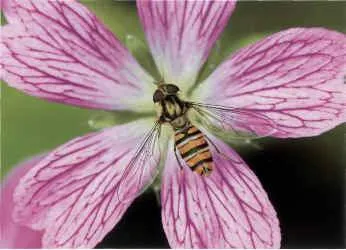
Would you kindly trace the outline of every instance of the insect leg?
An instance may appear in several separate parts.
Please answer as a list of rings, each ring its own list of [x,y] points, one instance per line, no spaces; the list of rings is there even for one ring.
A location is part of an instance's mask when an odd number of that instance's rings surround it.
[[[221,151],[215,144],[207,135],[204,135],[206,139],[208,142],[209,143],[215,148],[217,153],[224,157],[224,158],[229,159],[229,157],[222,152]]]
[[[182,166],[179,158],[177,154],[177,148],[175,144],[174,146],[174,150],[175,156],[179,165],[181,170],[183,169],[183,166]]]
[[[221,152],[215,144],[216,143],[213,143],[211,139],[206,135],[204,134],[205,137],[210,144],[215,148],[217,152],[221,154]]]

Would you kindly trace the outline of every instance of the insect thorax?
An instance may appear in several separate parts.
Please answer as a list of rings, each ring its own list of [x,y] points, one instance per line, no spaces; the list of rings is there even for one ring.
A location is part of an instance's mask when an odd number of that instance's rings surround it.
[[[179,98],[177,94],[179,90],[175,85],[169,84],[164,84],[159,87],[154,94],[153,99],[156,106],[157,114],[160,121],[164,123],[165,122],[170,123],[175,130],[181,129],[185,127],[189,122],[189,121],[186,115],[188,108],[188,104]]]
[[[179,97],[175,95],[171,95],[173,96],[168,96],[157,104],[157,111],[160,121],[170,123],[173,127],[175,129],[180,129],[184,127],[185,127],[188,122],[188,119],[186,115],[187,109],[188,109],[186,103],[179,99]]]

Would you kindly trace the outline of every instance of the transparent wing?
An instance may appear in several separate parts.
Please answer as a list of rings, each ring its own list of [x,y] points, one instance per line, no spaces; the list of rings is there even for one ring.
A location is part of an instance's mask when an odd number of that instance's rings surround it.
[[[228,107],[217,105],[205,104],[201,103],[189,102],[190,107],[196,112],[201,123],[217,134],[224,134],[226,133],[234,139],[251,139],[264,137],[269,136],[273,134],[277,131],[275,123],[271,120],[265,116],[254,111],[244,109]]]
[[[161,123],[158,121],[156,121],[153,127],[144,137],[140,144],[135,148],[134,147],[134,152],[131,156],[122,172],[121,177],[121,182],[118,189],[118,197],[121,202],[126,202],[126,197],[130,197],[129,195],[125,195],[121,196],[119,195],[124,193],[122,189],[127,187],[130,183],[129,184],[129,180],[133,186],[138,187],[138,188],[129,192],[134,192],[141,193],[152,183],[159,172],[160,155],[160,151],[159,140],[161,132]],[[153,168],[153,165],[158,166]]]

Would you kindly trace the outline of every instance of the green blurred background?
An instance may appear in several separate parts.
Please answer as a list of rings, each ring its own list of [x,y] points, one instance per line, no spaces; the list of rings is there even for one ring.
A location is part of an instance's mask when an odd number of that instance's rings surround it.
[[[318,137],[301,139],[282,140],[272,139],[260,141],[260,148],[239,146],[238,151],[258,175],[278,212],[283,230],[283,247],[302,248],[306,247],[323,248],[343,247],[343,223],[344,189],[343,182],[346,151],[345,147],[346,135],[346,126],[339,127]],[[33,155],[48,151],[73,138],[91,131],[87,121],[95,115],[95,111],[87,110],[48,102],[27,96],[1,83],[1,174],[4,175],[12,166]],[[220,42],[219,50],[215,51],[211,63],[218,63],[233,51],[264,36],[290,27],[303,26],[309,27],[320,26],[346,33],[346,1],[332,2],[254,2],[242,1],[238,5]],[[117,227],[99,247],[168,247],[160,223],[159,210],[154,195],[149,193],[138,199]],[[139,40],[146,41],[138,19],[134,2],[120,2],[108,0],[82,1],[125,43],[127,34],[135,35]],[[134,49],[135,55],[148,70],[153,72],[152,61],[147,59],[148,50],[139,46]],[[127,118],[119,116],[119,122]]]

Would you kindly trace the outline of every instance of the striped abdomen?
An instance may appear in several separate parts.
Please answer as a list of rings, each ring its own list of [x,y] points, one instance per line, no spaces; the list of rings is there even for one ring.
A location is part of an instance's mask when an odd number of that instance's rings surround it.
[[[181,156],[185,162],[191,169],[199,174],[204,176],[208,176],[211,172],[213,168],[213,161],[209,146],[203,134],[199,129],[192,125],[190,125],[187,129],[175,131],[175,145]]]

